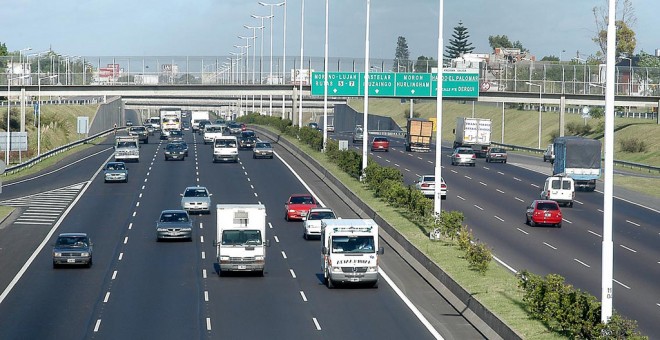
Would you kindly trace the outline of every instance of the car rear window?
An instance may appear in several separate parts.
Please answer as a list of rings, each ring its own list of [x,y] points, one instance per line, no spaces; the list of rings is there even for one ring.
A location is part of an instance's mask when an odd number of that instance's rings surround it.
[[[387,138],[383,137],[375,137],[374,140],[376,142],[387,142],[388,140]]]
[[[433,182],[435,181],[435,177],[433,176],[424,176],[422,180],[424,182]]]
[[[553,202],[539,202],[537,205],[537,209],[540,210],[559,210],[559,208],[557,204]]]
[[[295,204],[314,204],[313,198],[310,196],[300,196],[296,197],[292,197],[290,201],[290,203]]]
[[[457,153],[462,154],[474,154],[474,151],[471,149],[459,149],[458,148]]]
[[[572,190],[571,183],[571,181],[569,180],[562,180],[562,189],[567,190]]]
[[[495,148],[491,149],[491,152],[494,153],[506,153],[506,150],[504,149],[498,148]]]

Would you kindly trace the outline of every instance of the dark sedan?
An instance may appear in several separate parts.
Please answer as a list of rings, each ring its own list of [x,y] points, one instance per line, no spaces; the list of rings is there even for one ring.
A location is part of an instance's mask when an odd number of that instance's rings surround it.
[[[164,153],[165,161],[174,160],[185,160],[185,154],[186,152],[181,144],[173,143],[168,143],[165,149]]]

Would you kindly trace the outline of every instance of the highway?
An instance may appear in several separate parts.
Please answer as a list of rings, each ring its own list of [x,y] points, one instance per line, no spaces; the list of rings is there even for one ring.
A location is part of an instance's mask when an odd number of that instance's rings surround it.
[[[303,181],[318,198],[344,218],[357,217],[349,202],[344,202],[295,159],[277,147],[278,156],[273,160],[252,160],[250,151],[241,151],[239,164],[214,164],[211,160],[211,145],[203,145],[197,135],[186,134],[191,154],[185,161],[163,161],[163,143],[156,143],[157,135],[141,147],[140,163],[129,163],[129,183],[104,183],[99,174],[101,166],[112,157],[111,140],[86,150],[75,165],[8,186],[2,196],[3,203],[20,207],[0,228],[1,253],[13,256],[1,256],[0,339],[107,339],[130,338],[184,339],[195,338],[415,338],[480,339],[485,337],[388,246],[381,262],[381,270],[390,281],[383,281],[378,289],[360,287],[328,290],[322,283],[320,272],[320,243],[302,239],[302,223],[284,221],[284,202],[290,194],[308,191]],[[194,216],[193,242],[156,242],[155,222],[161,210],[179,207],[180,194],[187,185],[205,185],[212,194],[213,203],[263,203],[267,207],[270,240],[265,277],[246,275],[217,276],[213,243],[215,236],[215,214]],[[57,234],[71,231],[88,232],[94,243],[94,265],[90,268],[52,268],[50,245]],[[39,211],[36,216],[52,216],[47,219],[31,220],[30,209],[48,209],[53,212]],[[399,290],[405,292],[405,300],[398,295]],[[291,169],[304,169],[296,175]]]
[[[564,222],[562,228],[531,227],[525,224],[524,214],[526,206],[539,195],[544,180],[551,172],[550,166],[538,157],[514,154],[509,154],[508,164],[486,163],[484,159],[477,159],[476,167],[451,166],[449,159],[452,150],[447,146],[442,148],[442,175],[448,186],[447,200],[442,202],[443,210],[461,210],[465,216],[464,224],[473,230],[475,237],[491,247],[496,258],[512,270],[526,269],[540,275],[555,273],[565,277],[567,282],[600,298],[601,286],[601,253],[603,216],[602,212],[603,192],[577,192],[574,208],[562,207]],[[655,200],[638,195],[630,201],[618,196],[627,193],[615,189],[613,230],[614,250],[614,309],[629,318],[638,321],[639,329],[647,335],[660,335],[660,296],[657,284],[660,280],[660,251],[657,247],[660,235],[658,206]],[[370,153],[380,164],[397,168],[403,173],[405,182],[411,185],[418,175],[434,173],[434,153],[406,153],[402,139],[391,138],[391,151],[386,153]],[[351,133],[339,133],[332,138],[351,140]],[[361,152],[361,144],[351,146]]]

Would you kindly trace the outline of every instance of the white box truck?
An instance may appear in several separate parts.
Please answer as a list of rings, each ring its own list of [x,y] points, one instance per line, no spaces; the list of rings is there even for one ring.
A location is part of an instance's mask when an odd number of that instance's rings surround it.
[[[181,130],[182,126],[182,112],[180,108],[161,108],[160,111],[161,128],[163,131],[168,130]]]
[[[210,120],[210,116],[209,111],[192,111],[191,114],[191,127],[193,132],[200,130],[199,126],[199,122],[205,120]]]
[[[377,287],[379,278],[378,269],[378,257],[384,253],[384,249],[379,246],[378,230],[379,226],[371,219],[322,219],[321,224],[322,258],[322,269],[324,281],[328,288],[333,288],[336,283],[365,283]]]
[[[219,277],[224,272],[234,271],[247,272],[256,272],[259,276],[263,275],[266,256],[266,247],[270,245],[266,237],[266,210],[264,204],[218,204],[216,208],[217,214],[217,237],[213,244],[216,248],[216,256],[219,267],[218,272]]]
[[[485,157],[486,154],[491,143],[491,120],[482,118],[457,117],[456,129],[454,130],[455,138],[453,145],[454,149],[458,147],[469,147],[473,149],[477,157]]]

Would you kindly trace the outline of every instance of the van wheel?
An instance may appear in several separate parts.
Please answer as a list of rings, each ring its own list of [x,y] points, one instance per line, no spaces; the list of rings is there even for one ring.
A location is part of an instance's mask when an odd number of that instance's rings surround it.
[[[573,202],[572,201],[568,203],[567,206],[571,208],[573,207]]]
[[[329,289],[333,289],[335,286],[332,280],[332,279],[329,278],[329,277],[325,280],[327,280],[327,288]]]

